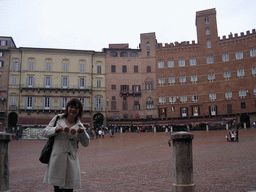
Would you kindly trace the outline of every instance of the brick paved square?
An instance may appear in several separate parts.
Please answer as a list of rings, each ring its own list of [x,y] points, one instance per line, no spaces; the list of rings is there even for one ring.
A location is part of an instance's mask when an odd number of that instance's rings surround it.
[[[105,138],[92,140],[88,148],[79,147],[79,159],[81,168],[82,188],[75,191],[86,191],[90,192],[97,191],[164,191],[171,191],[173,180],[173,172],[172,145],[170,148],[167,142],[170,137],[161,132],[155,133],[129,133],[117,134],[111,139],[107,133]],[[208,132],[204,131],[194,132],[193,147],[194,182],[196,191],[251,191],[256,190],[256,129],[244,129],[239,131],[239,142],[227,142],[225,136],[227,132],[226,130]],[[41,140],[20,140],[10,142],[10,191],[16,192],[45,191],[43,192],[53,191],[53,187],[42,183],[43,177],[47,166],[38,161],[39,154],[45,142]]]

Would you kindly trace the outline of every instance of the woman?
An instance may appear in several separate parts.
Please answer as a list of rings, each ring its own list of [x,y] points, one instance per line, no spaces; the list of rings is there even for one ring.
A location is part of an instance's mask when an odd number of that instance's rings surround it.
[[[89,136],[86,132],[82,124],[79,119],[82,117],[83,110],[83,106],[81,102],[77,99],[72,99],[67,103],[66,108],[64,114],[59,115],[59,117],[55,127],[53,127],[55,120],[56,122],[57,115],[52,119],[47,127],[43,131],[43,136],[48,138],[55,135],[53,148],[50,159],[44,179],[44,183],[54,185],[54,191],[60,192],[64,191],[68,191],[72,192],[74,188],[81,188],[81,181],[80,168],[78,159],[77,154],[77,150],[78,142],[80,142],[82,146],[87,147],[89,144]]]

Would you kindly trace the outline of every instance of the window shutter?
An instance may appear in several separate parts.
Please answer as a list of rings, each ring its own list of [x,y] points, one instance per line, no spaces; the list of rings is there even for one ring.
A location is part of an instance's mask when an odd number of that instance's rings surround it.
[[[28,102],[28,97],[25,97],[25,109],[27,109],[27,105],[28,103],[27,100]]]
[[[45,109],[45,97],[42,97],[42,108]]]
[[[61,78],[61,88],[63,88],[63,78]]]
[[[200,116],[200,107],[198,107],[198,116]]]
[[[100,110],[103,110],[103,99],[100,99]]]
[[[49,104],[51,110],[52,108],[52,98],[49,98]]]
[[[60,98],[60,109],[62,109],[63,98]]]
[[[88,109],[87,108],[87,98],[84,98],[84,110]]]
[[[35,107],[35,97],[32,97],[32,109],[36,108]]]
[[[67,86],[69,89],[69,78],[67,78]]]
[[[35,87],[35,77],[32,77],[32,87]]]
[[[86,78],[84,78],[84,89],[86,89]]]
[[[78,78],[78,88],[81,88],[80,78]]]
[[[52,77],[50,77],[50,87],[52,87]]]

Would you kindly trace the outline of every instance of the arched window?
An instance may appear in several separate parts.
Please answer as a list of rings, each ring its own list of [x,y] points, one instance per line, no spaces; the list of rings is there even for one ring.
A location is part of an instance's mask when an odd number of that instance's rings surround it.
[[[120,57],[128,57],[128,54],[125,52],[121,52],[120,55]]]
[[[150,43],[148,41],[146,45],[148,51],[150,48]]]
[[[117,57],[118,56],[117,52],[113,51],[110,53],[110,57]]]
[[[210,29],[208,28],[207,27],[205,31],[206,35],[209,35],[210,33]]]
[[[138,57],[138,54],[135,52],[131,52],[130,55],[130,57],[134,57],[134,58]]]

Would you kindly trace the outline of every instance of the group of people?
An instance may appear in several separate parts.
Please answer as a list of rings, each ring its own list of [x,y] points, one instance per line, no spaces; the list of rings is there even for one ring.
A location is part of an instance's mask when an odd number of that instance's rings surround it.
[[[233,128],[232,130],[228,130],[230,131],[226,134],[226,137],[227,141],[236,142],[240,141],[239,140],[239,136],[238,138],[239,134],[238,129],[234,130]]]

